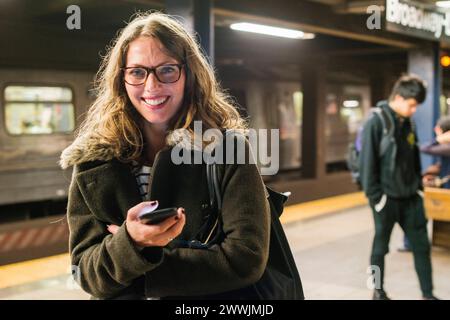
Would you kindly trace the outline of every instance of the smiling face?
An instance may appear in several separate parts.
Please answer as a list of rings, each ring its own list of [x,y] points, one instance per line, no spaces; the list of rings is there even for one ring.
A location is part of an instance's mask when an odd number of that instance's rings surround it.
[[[166,130],[169,121],[177,112],[181,107],[183,100],[185,81],[185,72],[181,68],[181,75],[178,81],[171,83],[162,83],[156,79],[154,72],[150,74],[145,83],[138,85],[131,85],[125,82],[126,91],[130,100],[133,105],[150,126]],[[181,62],[168,55],[167,51],[158,39],[150,37],[144,37],[142,36],[130,42],[126,57],[126,67],[139,67],[154,68],[162,65],[171,64],[180,64]]]

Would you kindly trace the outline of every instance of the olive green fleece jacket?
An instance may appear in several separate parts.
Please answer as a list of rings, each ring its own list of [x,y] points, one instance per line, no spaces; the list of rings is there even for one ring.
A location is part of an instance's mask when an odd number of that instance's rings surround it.
[[[67,216],[70,232],[70,252],[72,265],[76,266],[78,282],[83,289],[94,297],[106,299],[130,293],[144,294],[148,297],[175,297],[206,296],[229,291],[250,285],[260,279],[265,269],[269,253],[270,210],[265,187],[255,164],[228,164],[218,165],[223,177],[221,184],[223,199],[223,221],[224,241],[207,249],[176,248],[171,246],[137,249],[126,229],[126,216],[128,209],[141,202],[138,187],[130,165],[117,160],[109,148],[93,139],[80,138],[64,151],[61,158],[62,167],[74,166],[69,193]],[[159,208],[174,207],[184,207],[186,211],[186,224],[178,239],[192,240],[203,223],[208,209],[209,198],[207,185],[205,164],[174,164],[171,160],[173,138],[168,135],[168,145],[157,154],[153,166],[149,189],[150,199],[159,201]],[[109,224],[120,225],[119,231],[113,235],[106,230]],[[183,152],[200,152],[189,146],[184,146]],[[245,148],[248,153],[249,145],[245,138]]]

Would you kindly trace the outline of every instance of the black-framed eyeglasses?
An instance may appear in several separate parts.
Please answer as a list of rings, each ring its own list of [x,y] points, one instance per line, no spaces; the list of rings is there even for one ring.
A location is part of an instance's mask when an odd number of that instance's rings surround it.
[[[158,81],[162,83],[172,83],[176,82],[180,79],[181,75],[181,71],[184,64],[165,64],[153,68],[143,67],[144,66],[136,67],[125,67],[121,69],[124,71],[124,80],[127,84],[131,85],[136,86],[144,84],[151,73],[153,73]]]

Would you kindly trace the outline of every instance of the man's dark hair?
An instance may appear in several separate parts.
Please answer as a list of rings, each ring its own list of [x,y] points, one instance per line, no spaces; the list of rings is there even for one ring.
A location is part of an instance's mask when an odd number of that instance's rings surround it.
[[[438,128],[439,126],[443,132],[445,132],[450,131],[450,116],[443,116],[438,120],[437,124]]]
[[[397,80],[392,90],[389,100],[393,100],[397,94],[405,99],[409,99],[411,98],[416,100],[420,104],[424,102],[426,95],[426,86],[423,80],[416,76],[410,75],[404,75]]]

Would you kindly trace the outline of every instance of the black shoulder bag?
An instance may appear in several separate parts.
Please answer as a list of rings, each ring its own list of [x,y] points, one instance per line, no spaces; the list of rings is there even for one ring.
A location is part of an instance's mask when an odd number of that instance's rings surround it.
[[[301,280],[290,247],[279,219],[283,211],[284,204],[288,198],[287,195],[271,190],[269,187],[265,186],[269,194],[268,201],[270,205],[271,218],[269,256],[265,271],[261,279],[252,285],[239,289],[207,297],[211,299],[241,299],[264,300],[304,300],[304,295]],[[208,187],[210,198],[210,204],[213,209],[206,224],[210,227],[210,232],[205,232],[206,239],[198,247],[208,247],[222,239],[222,225],[221,221],[222,197],[220,190],[220,181],[216,164],[207,164],[207,175]],[[198,245],[200,241],[195,241]]]

